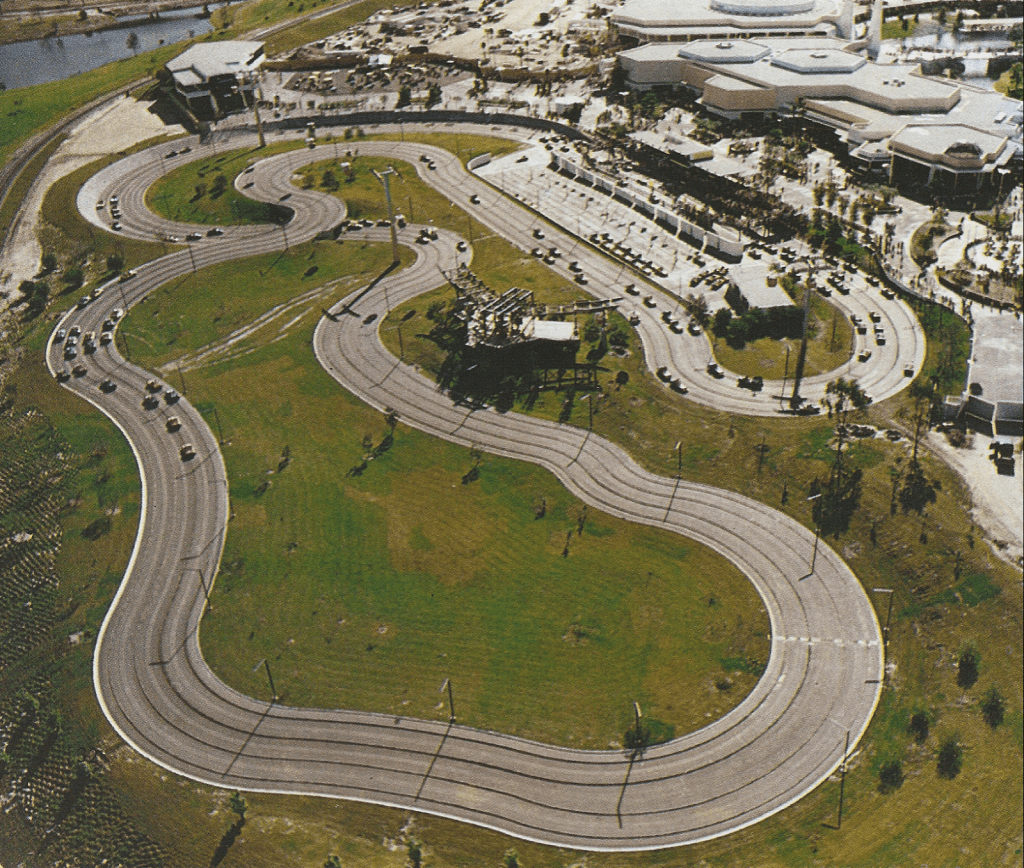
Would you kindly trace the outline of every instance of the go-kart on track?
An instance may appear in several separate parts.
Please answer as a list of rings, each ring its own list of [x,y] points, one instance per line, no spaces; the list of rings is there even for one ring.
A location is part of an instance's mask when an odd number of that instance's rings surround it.
[[[676,846],[728,834],[779,811],[816,787],[842,763],[845,741],[855,744],[869,723],[880,693],[884,656],[876,614],[853,572],[822,542],[811,571],[814,535],[783,514],[738,494],[650,474],[620,449],[586,431],[524,416],[455,406],[433,384],[389,354],[376,331],[388,308],[438,286],[438,270],[455,262],[457,235],[443,231],[429,246],[411,244],[419,227],[407,227],[399,237],[418,254],[415,263],[346,298],[315,330],[314,349],[321,364],[345,387],[376,408],[394,407],[404,423],[446,439],[545,466],[585,503],[617,516],[672,530],[706,544],[735,563],[757,587],[771,620],[772,652],[762,679],[739,707],[700,731],[649,749],[635,761],[622,751],[582,751],[546,745],[453,724],[362,712],[292,708],[247,697],[219,682],[201,656],[198,628],[224,544],[229,507],[225,467],[214,435],[186,398],[145,410],[141,405],[150,374],[122,360],[113,342],[79,358],[86,370],[64,384],[110,417],[130,441],[142,475],[141,523],[130,563],[97,641],[93,679],[102,708],[116,730],[140,753],[178,774],[224,788],[349,798],[442,815],[543,843],[590,850],[638,850]],[[286,229],[288,243],[300,243],[341,220],[345,207],[336,199],[290,185],[291,173],[301,163],[324,158],[322,152],[302,150],[267,159],[238,180],[247,194],[264,201],[286,200],[296,213]],[[109,167],[86,185],[78,199],[81,212],[95,222],[95,202],[116,190],[122,199],[124,233],[140,238],[192,229],[158,219],[143,208],[143,190],[160,171],[160,152],[151,150]],[[97,332],[113,306],[138,304],[154,288],[193,269],[189,251],[180,251],[139,268],[138,274],[82,309],[71,311],[58,324]],[[454,199],[495,191],[464,173],[451,155],[419,145],[359,142],[360,153],[379,153],[414,162],[425,180]],[[280,228],[226,228],[221,238],[205,238],[193,248],[196,267],[285,247]],[[528,245],[529,219],[494,204],[478,214],[502,234]],[[54,375],[64,369],[59,342],[52,345],[47,361]],[[415,160],[427,150],[439,166],[435,173]],[[183,461],[179,449],[192,443],[196,457]],[[388,230],[374,230],[365,237],[385,241]],[[209,155],[195,144],[189,160]],[[596,255],[593,286],[600,285]],[[169,431],[172,414],[182,427]]]

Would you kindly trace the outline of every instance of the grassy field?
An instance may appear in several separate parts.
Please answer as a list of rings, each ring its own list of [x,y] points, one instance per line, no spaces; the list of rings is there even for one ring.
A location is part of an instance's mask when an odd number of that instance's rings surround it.
[[[272,35],[268,41],[267,50],[269,54],[278,54],[287,52],[301,45],[328,37],[361,22],[374,13],[381,10],[412,5],[412,0],[399,0],[395,3],[390,0],[364,0],[322,17],[297,23]],[[303,5],[301,1],[296,8],[301,9]],[[308,8],[312,8],[317,4],[313,3]]]
[[[464,165],[477,156],[490,152],[494,158],[520,150],[524,145],[520,142],[486,135],[463,133],[420,133],[413,131],[405,131],[403,141],[414,141],[442,148],[458,156]],[[393,134],[368,136],[367,139],[386,139],[393,138]]]
[[[812,296],[809,326],[812,336],[808,342],[805,375],[811,376],[833,370],[849,360],[853,334],[850,322],[842,312],[818,296]],[[782,379],[786,372],[787,347],[791,348],[788,374],[793,374],[800,345],[800,340],[777,340],[770,338],[762,338],[748,343],[741,349],[732,348],[723,340],[716,341],[714,351],[716,359],[728,370],[751,377],[761,376],[767,379]]]
[[[862,471],[861,492],[848,529],[831,540],[868,587],[890,587],[897,591],[891,657],[897,668],[847,786],[847,811],[841,833],[821,829],[836,808],[836,789],[824,787],[777,818],[726,840],[686,850],[687,857],[718,865],[878,865],[959,864],[962,826],[950,808],[968,798],[978,808],[980,828],[970,828],[971,856],[979,865],[1019,863],[1021,835],[1006,832],[1020,826],[1020,776],[1011,774],[999,756],[1021,756],[1021,691],[1016,672],[1021,660],[1021,598],[1019,573],[1000,561],[979,536],[968,515],[969,498],[954,474],[925,453],[922,461],[937,497],[923,514],[891,507],[894,476],[901,486],[910,444],[874,440],[853,444],[845,461]],[[657,473],[675,472],[674,442],[682,440],[683,476],[736,490],[780,507],[808,525],[811,513],[803,501],[814,478],[824,479],[834,459],[831,422],[825,418],[805,421],[737,418],[707,410],[674,396],[645,370],[636,338],[625,355],[600,358],[601,395],[594,400],[594,430],[619,443]],[[435,374],[444,356],[425,336],[431,326],[423,314],[431,301],[452,299],[451,290],[440,289],[394,311],[382,327],[386,343],[397,356],[400,321],[405,361]],[[968,336],[962,322],[930,305],[921,315],[930,339],[922,379],[939,374],[944,389],[962,377]],[[500,255],[478,243],[474,247],[474,272],[497,289],[524,284],[509,250]],[[989,661],[988,683],[965,692],[955,684],[955,657],[965,642],[984,643],[983,657]],[[956,731],[967,745],[971,764],[955,781],[944,781],[934,772],[938,739]],[[997,682],[1013,711],[995,732],[982,722],[977,703],[985,688]],[[864,420],[881,427],[909,425],[913,402],[905,394],[871,409]],[[879,792],[878,770],[891,759],[901,760],[908,779],[897,792]],[[911,712],[925,708],[934,720],[933,736],[919,746],[906,731]],[[529,411],[553,419],[564,412],[567,393],[542,392]],[[591,863],[603,865],[678,864],[669,857],[606,857]],[[587,403],[574,401],[569,421],[586,425]],[[1011,793],[1010,802],[984,799],[985,792]],[[891,837],[871,833],[874,823],[892,832]],[[620,370],[629,377],[625,385],[615,383]],[[883,617],[886,597],[875,600]],[[767,450],[762,463],[757,457],[762,442]],[[955,570],[955,551],[963,561]]]
[[[359,477],[348,474],[388,434],[382,418],[334,385],[307,350],[321,301],[300,313],[291,309],[252,340],[243,361],[188,370],[189,397],[203,410],[216,405],[223,428],[234,512],[221,573],[202,632],[206,658],[229,683],[259,696],[265,689],[252,659],[271,659],[279,692],[287,703],[356,707],[425,717],[436,716],[436,686],[449,676],[457,686],[460,721],[529,737],[588,747],[606,747],[625,731],[634,697],[670,732],[691,731],[738,702],[752,686],[767,658],[767,621],[753,587],[720,557],[689,541],[586,511],[544,470],[485,457],[473,484],[459,484],[475,462],[467,451],[399,427],[392,445]],[[298,247],[271,268],[272,255],[208,270],[155,294],[124,323],[135,361],[150,367],[213,342],[293,295],[313,252],[323,281],[341,269],[365,282],[387,264],[389,248],[347,241]],[[538,521],[533,509],[544,498],[547,514]],[[353,288],[350,280],[331,294],[336,298]]]
[[[1012,98],[1021,99],[1024,95],[1024,91],[1019,85],[1015,86],[1013,70],[1008,70],[1001,74],[1001,75],[993,85],[994,89]],[[1015,66],[1020,67],[1020,62]]]
[[[287,253],[269,253],[247,260],[243,269],[235,262],[221,263],[184,276],[153,291],[122,328],[133,350],[133,362],[155,369],[194,350],[211,344],[249,324],[258,316],[308,291],[322,288],[324,299],[309,301],[317,313],[354,281],[368,282],[391,263],[379,245],[370,245],[357,238],[342,242],[311,242],[293,248]],[[403,262],[411,261],[413,255],[406,249]],[[278,324],[272,331],[277,336]]]
[[[391,179],[391,193],[396,211],[401,211],[409,222],[428,223],[477,239],[487,236],[490,230],[420,179],[414,167],[404,161],[391,158],[358,154],[360,139],[346,140],[338,139],[338,149],[343,149],[340,159],[350,163],[352,179],[348,181],[338,165],[338,157],[309,164],[298,172],[300,185],[332,193],[346,202],[350,219],[378,219],[388,216],[382,185],[374,174],[394,167],[398,175]],[[496,157],[520,148],[519,143],[482,135],[424,134],[408,133],[403,139],[452,150],[465,163],[481,154],[489,152]],[[324,170],[331,170],[339,185],[335,190],[323,185]],[[370,140],[386,140],[385,136],[366,136]],[[550,275],[550,271],[543,267],[542,272]]]
[[[829,782],[776,817],[722,840],[680,850],[646,854],[590,854],[586,863],[595,868],[705,864],[714,868],[757,866],[890,866],[1019,865],[1021,861],[1022,633],[1020,573],[998,559],[967,516],[968,496],[954,475],[924,452],[922,461],[937,496],[922,515],[890,509],[893,476],[903,475],[910,447],[876,439],[858,444],[846,458],[864,471],[860,500],[848,530],[830,539],[867,586],[896,589],[890,657],[896,668],[883,694],[883,702],[849,771],[842,831],[833,830],[839,782]],[[595,401],[594,429],[624,444],[637,459],[663,474],[675,473],[674,442],[684,439],[684,476],[741,491],[810,522],[805,497],[812,479],[826,474],[834,456],[829,420],[767,420],[730,417],[677,398],[645,372],[635,338],[627,356],[602,358],[603,396]],[[237,511],[270,536],[276,496],[291,492],[326,449],[296,452],[297,437],[335,438],[332,410],[370,414],[343,432],[337,462],[344,471],[361,452],[364,435],[376,446],[387,430],[382,419],[354,402],[316,369],[305,365],[314,311],[246,358],[259,366],[259,375],[285,378],[301,401],[266,390],[250,411],[266,420],[255,441],[239,435],[246,418],[224,408],[234,394],[251,396],[255,387],[233,366],[213,366],[188,375],[190,392],[204,410],[215,405],[224,424],[228,465],[250,475],[237,485]],[[399,840],[406,813],[320,800],[251,796],[248,823],[226,862],[255,866],[319,864],[333,850],[350,863],[373,867],[403,865],[405,855],[380,843]],[[479,480],[463,487],[459,481],[475,460],[465,451],[431,465],[435,444],[422,445],[400,424],[392,447],[361,476],[331,487],[332,510],[352,494],[363,516],[385,513],[406,488],[403,469],[458,509],[504,485],[513,487],[511,508],[500,490],[494,502],[508,510],[472,520],[530,524],[523,534],[562,523],[548,545],[557,550],[578,516],[552,493],[546,518],[530,523],[535,488],[501,473],[497,462],[485,457]],[[292,632],[269,623],[252,636],[236,629],[237,668],[254,693],[263,688],[249,668],[265,651],[282,655],[274,676],[298,691],[291,668],[300,655],[344,653],[350,625],[365,630],[374,651],[351,651],[376,667],[375,654],[401,654],[406,636],[370,598],[355,601],[351,611],[327,608],[352,591],[327,580],[304,591]],[[118,751],[108,775],[139,824],[168,846],[176,865],[206,864],[229,823],[224,792],[189,784]],[[582,857],[453,823],[418,816],[414,830],[426,841],[428,862],[438,868],[499,864],[505,847],[515,846],[529,868],[560,868]],[[396,523],[385,517],[369,528],[381,545],[395,545],[394,581],[428,582],[419,559],[442,559],[438,540],[416,525],[418,505],[410,503]],[[204,624],[204,648],[216,619],[230,620],[231,605],[265,618],[277,601],[260,611],[247,596],[284,579],[257,575],[247,553],[233,550],[218,581],[214,611]],[[70,431],[94,414],[38,373],[18,390],[20,401],[44,404],[68,440],[105,442],[112,457],[118,437],[100,420],[91,434]],[[557,293],[560,282],[534,262],[535,274],[519,268],[527,261],[498,239],[474,240],[474,269],[496,287],[504,280]],[[80,565],[115,573],[128,558],[123,546],[96,557],[79,534],[73,559],[63,562],[62,594],[81,576],[98,602],[113,589]],[[303,546],[287,551],[299,535],[288,514],[279,514],[268,553],[289,565],[289,591],[317,565]],[[942,355],[966,340],[959,320],[928,315],[929,347],[923,376],[942,369],[951,383],[958,376]],[[963,770],[954,780],[938,777],[935,756],[942,738],[957,732],[966,749]],[[904,394],[870,409],[868,422],[912,429],[912,401]],[[1007,698],[1006,722],[994,730],[982,722],[978,700],[995,683]],[[957,685],[955,659],[967,642],[981,654],[981,677],[970,689]],[[580,537],[573,536],[568,560],[586,557],[607,539],[591,531],[605,524],[591,513]],[[429,661],[421,680],[391,699],[427,704],[438,699]],[[890,759],[901,759],[906,781],[893,793],[880,793],[878,771]],[[127,462],[108,469],[124,478],[123,507],[105,541],[113,546],[120,514],[130,515],[131,459],[122,443]],[[906,729],[910,714],[919,709],[932,716],[931,734],[920,746]],[[327,543],[350,540],[359,523],[317,526]],[[415,337],[425,323],[405,323],[405,356],[432,348]],[[452,569],[435,582],[435,594],[450,595],[464,575]],[[601,631],[574,648],[590,655],[609,637]],[[366,564],[381,563],[381,551],[355,543]],[[308,426],[307,400],[327,410]],[[555,395],[539,412],[558,412],[565,395]],[[81,666],[83,703],[88,704],[87,663]],[[571,417],[578,425],[587,408],[576,403]],[[612,382],[620,369],[630,376],[620,389]],[[434,214],[434,206],[413,199],[413,207]],[[394,342],[393,322],[384,322],[385,337]],[[285,445],[289,447],[289,464],[278,471]],[[484,573],[486,551],[472,553]],[[646,671],[645,687],[657,689],[657,679]],[[467,219],[452,212],[453,229]],[[427,298],[413,303],[420,318]],[[178,328],[167,315],[168,337]],[[66,396],[63,408],[48,393]],[[483,542],[497,539],[488,525]],[[484,584],[474,573],[467,586]],[[885,597],[875,600],[884,618]]]
[[[303,147],[301,139],[271,144],[264,148],[245,148],[222,153],[203,160],[190,162],[165,174],[150,186],[146,193],[146,204],[154,212],[172,220],[211,225],[226,225],[277,222],[280,217],[291,213],[270,204],[256,201],[241,194],[234,188],[234,179],[256,160]],[[216,191],[215,180],[219,175],[224,177],[224,186],[221,192]]]
[[[343,7],[323,16],[300,21],[277,31],[267,38],[266,52],[269,56],[289,51],[303,44],[324,38],[356,24],[382,9],[408,5],[408,1],[390,2],[383,0],[363,0],[359,2],[341,4],[317,0],[249,0],[245,2],[213,9],[211,23],[221,38],[239,38],[250,31],[278,24],[289,18],[306,15],[316,10],[325,11],[334,6]]]
[[[884,40],[896,40],[905,39],[913,36],[919,25],[913,18],[906,18],[904,22],[897,18],[883,21],[881,38]]]

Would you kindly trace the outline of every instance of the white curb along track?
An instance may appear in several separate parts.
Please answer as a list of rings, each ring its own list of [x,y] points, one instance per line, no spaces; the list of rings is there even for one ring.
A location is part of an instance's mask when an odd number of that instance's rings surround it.
[[[700,731],[650,749],[634,763],[621,751],[578,751],[444,723],[353,711],[294,708],[246,697],[217,680],[203,659],[197,634],[208,588],[219,565],[228,518],[227,480],[215,437],[187,398],[148,411],[140,406],[150,374],[124,361],[111,343],[82,358],[88,372],[64,384],[107,414],[132,444],[143,480],[142,518],[130,564],[97,641],[93,679],[103,711],[128,744],[160,765],[195,780],[226,788],[354,799],[446,816],[547,844],[591,850],[637,850],[670,847],[724,835],[766,818],[809,792],[839,766],[847,731],[854,745],[867,726],[879,697],[883,661],[880,632],[873,608],[855,576],[828,546],[820,544],[814,574],[808,576],[814,536],[791,518],[730,491],[655,476],[639,467],[621,449],[585,431],[519,415],[455,407],[434,385],[386,352],[376,331],[388,307],[438,286],[438,270],[456,262],[455,235],[445,232],[432,245],[411,245],[417,227],[407,227],[401,238],[418,253],[415,264],[348,298],[355,316],[339,305],[337,321],[321,320],[313,340],[318,359],[340,383],[374,407],[394,407],[404,423],[450,440],[549,468],[582,501],[625,519],[667,528],[709,545],[736,564],[757,587],[770,617],[773,643],[765,673],[751,694],[734,710]],[[289,185],[295,167],[325,157],[320,149],[274,156],[240,179],[255,199],[286,202],[296,213],[286,230],[289,244],[299,243],[340,221],[345,209],[337,200]],[[159,172],[159,151],[136,155],[101,172],[78,198],[85,217],[116,188],[122,198],[124,234],[143,237],[190,230],[154,216],[141,207],[145,188]],[[96,333],[123,290],[129,308],[158,286],[192,269],[187,250],[139,268],[138,275],[62,321]],[[224,236],[196,242],[193,254],[197,267],[284,247],[280,228],[226,227]],[[445,192],[453,184],[466,197],[478,182],[458,172],[450,155],[418,145],[361,142],[358,150],[413,161],[424,151],[436,158],[437,173],[416,164],[427,181]],[[521,217],[513,228],[492,217],[500,234],[528,234]],[[54,374],[65,366],[54,344],[47,360]],[[197,457],[182,462],[179,447],[193,443]],[[364,237],[385,241],[388,230],[368,230]],[[165,423],[174,414],[182,430],[168,433]],[[105,377],[117,385],[112,393],[97,389]],[[207,155],[198,146],[189,159]]]

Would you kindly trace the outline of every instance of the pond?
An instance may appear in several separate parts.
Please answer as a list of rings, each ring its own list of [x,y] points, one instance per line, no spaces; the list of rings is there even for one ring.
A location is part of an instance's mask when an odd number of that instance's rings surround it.
[[[150,19],[146,16],[120,19],[117,27],[95,32],[0,45],[0,81],[9,89],[57,81],[160,46],[185,40],[212,31],[209,19],[196,17],[203,7],[198,7],[164,12],[159,19]],[[133,49],[129,47],[131,33],[137,37],[138,43]]]

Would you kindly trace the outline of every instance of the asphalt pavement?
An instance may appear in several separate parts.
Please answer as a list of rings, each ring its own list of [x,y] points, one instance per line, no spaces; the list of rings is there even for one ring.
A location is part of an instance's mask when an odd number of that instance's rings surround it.
[[[459,406],[382,346],[377,328],[390,307],[438,286],[438,271],[455,263],[457,236],[443,231],[431,245],[412,244],[419,227],[409,225],[399,237],[417,253],[415,263],[348,297],[316,328],[313,351],[335,380],[374,407],[396,409],[403,423],[462,444],[540,464],[553,472],[573,494],[595,508],[704,542],[738,566],[761,594],[771,622],[772,652],[762,679],[741,705],[705,728],[632,757],[622,751],[582,751],[550,746],[450,723],[342,710],[294,708],[245,696],[216,679],[201,655],[199,625],[223,549],[229,510],[228,482],[217,439],[186,395],[166,397],[171,386],[123,359],[116,340],[66,363],[58,341],[47,355],[52,374],[71,373],[64,385],[113,419],[133,447],[142,480],[142,518],[128,569],[97,639],[93,678],[102,709],[117,732],[140,753],[175,773],[222,788],[355,799],[451,817],[547,844],[593,850],[636,850],[675,846],[728,834],[778,812],[818,786],[842,763],[847,736],[852,749],[871,720],[881,689],[883,650],[875,612],[857,578],[831,548],[785,514],[731,492],[654,475],[640,468],[623,450],[587,431],[515,414]],[[300,161],[324,159],[319,148],[270,157],[238,182],[248,196],[286,203],[295,213],[286,227],[231,227],[148,264],[57,324],[98,333],[114,307],[133,308],[158,286],[202,265],[284,248],[332,227],[345,215],[341,201],[289,184]],[[359,150],[411,161],[425,180],[460,204],[475,190],[490,195],[475,215],[512,242],[529,249],[529,226],[520,205],[497,200],[495,190],[467,174],[452,155],[422,145],[363,141]],[[144,190],[163,167],[167,144],[116,163],[92,179],[78,196],[81,212],[97,221],[96,200],[119,194],[124,235],[152,238],[208,229],[171,224],[144,209]],[[594,258],[595,284],[608,291],[600,276],[608,266]],[[644,337],[657,350],[667,339],[660,330]],[[438,169],[430,171],[417,158],[429,151]],[[197,143],[179,162],[206,155]],[[374,228],[365,237],[386,241],[388,230]]]

